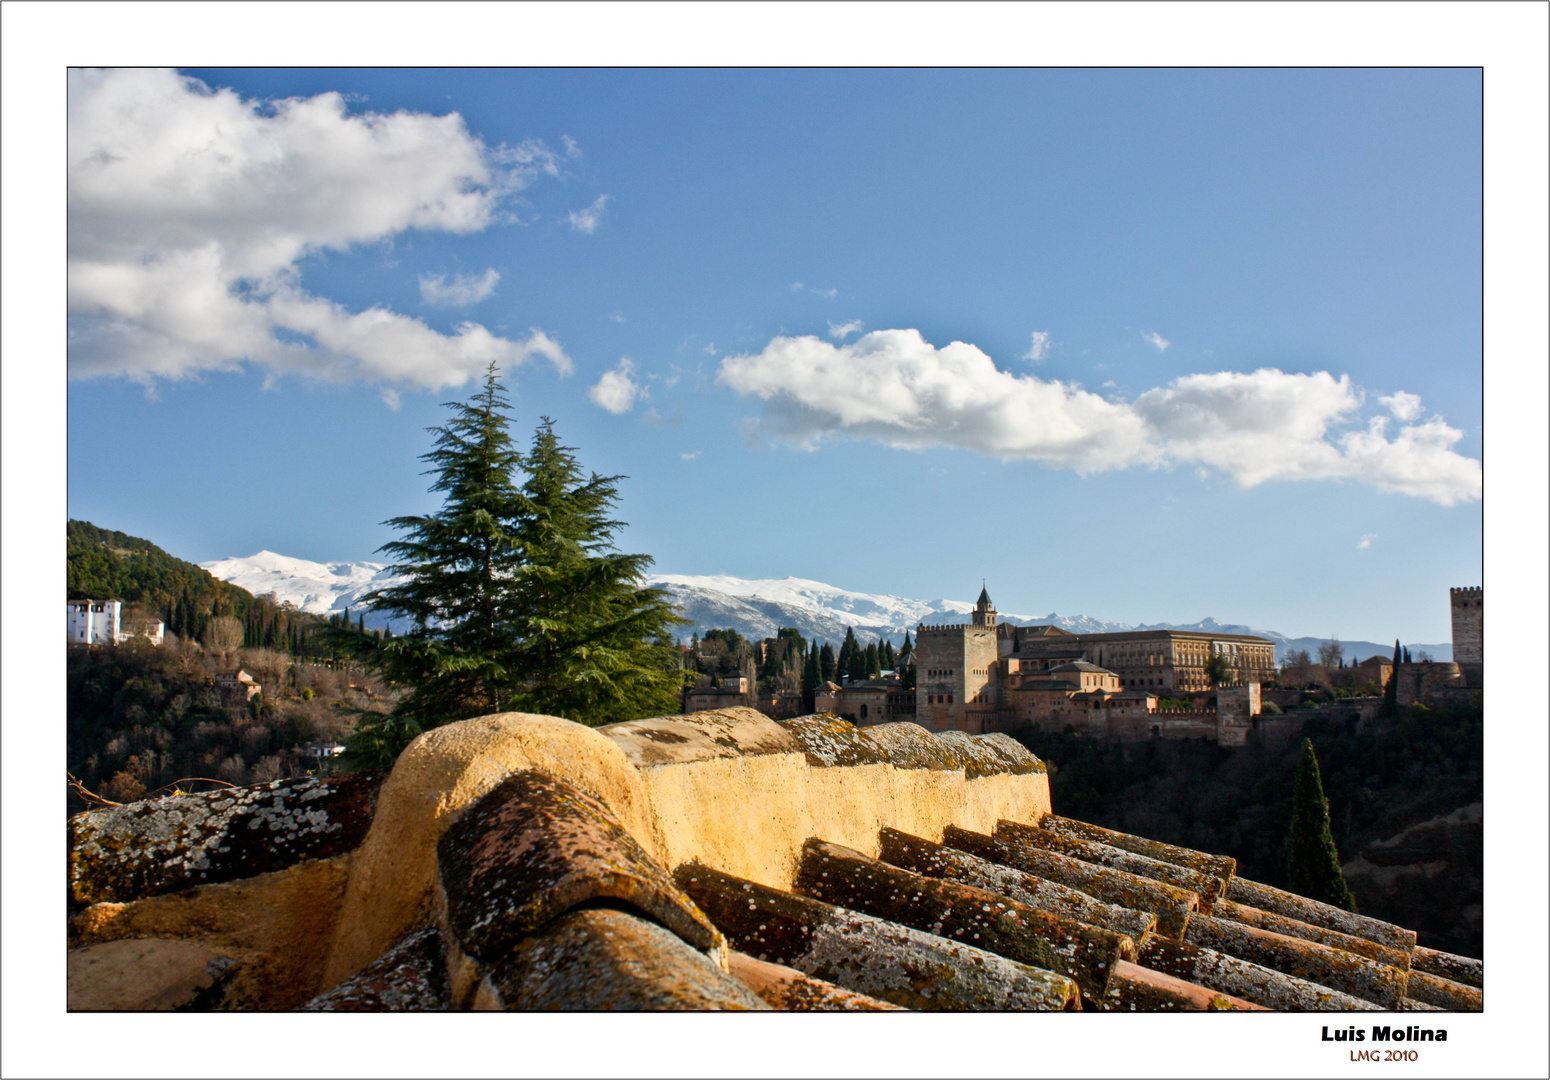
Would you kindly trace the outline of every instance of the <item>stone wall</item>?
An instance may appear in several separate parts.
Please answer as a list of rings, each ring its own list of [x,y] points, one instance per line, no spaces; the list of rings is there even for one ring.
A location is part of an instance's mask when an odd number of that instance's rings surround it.
[[[984,711],[965,707],[973,704],[992,705],[998,704],[995,677],[997,657],[997,631],[995,627],[956,624],[941,626],[919,626],[915,642],[915,661],[917,677],[915,722],[931,730],[964,730],[976,734],[984,732]]]
[[[1483,587],[1450,589],[1450,599],[1452,626],[1452,660],[1458,664],[1483,664]]]

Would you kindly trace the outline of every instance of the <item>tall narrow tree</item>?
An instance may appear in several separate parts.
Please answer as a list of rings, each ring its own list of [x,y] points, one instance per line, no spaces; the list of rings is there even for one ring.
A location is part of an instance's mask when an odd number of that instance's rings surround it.
[[[1393,661],[1388,681],[1384,686],[1382,701],[1380,707],[1380,714],[1385,717],[1393,717],[1397,715],[1397,698],[1399,666],[1401,661],[1401,647],[1397,638],[1396,640]]]
[[[1304,738],[1301,756],[1294,779],[1292,816],[1286,847],[1289,886],[1292,891],[1313,899],[1355,912],[1355,900],[1344,879],[1330,825],[1328,804],[1323,791],[1317,759],[1311,740]]]
[[[803,669],[801,686],[804,712],[810,714],[816,711],[815,697],[817,688],[822,679],[818,645],[815,641],[809,648]]]

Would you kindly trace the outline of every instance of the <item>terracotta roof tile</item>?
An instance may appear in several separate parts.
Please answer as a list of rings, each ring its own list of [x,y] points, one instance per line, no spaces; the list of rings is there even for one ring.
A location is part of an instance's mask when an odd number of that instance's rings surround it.
[[[1007,735],[935,734],[907,722],[865,728],[822,714],[776,723],[752,710],[739,708],[587,729],[547,717],[503,714],[433,732],[405,753],[417,772],[384,788],[377,815],[379,777],[339,777],[151,801],[71,820],[71,895],[93,905],[72,922],[72,964],[117,936],[227,950],[232,925],[334,926],[333,938],[292,934],[230,951],[247,989],[226,1003],[275,999],[312,1010],[565,1009],[871,1009],[1205,1011],[1221,1009],[1464,1011],[1483,1007],[1481,962],[1416,946],[1414,932],[1236,877],[1235,860],[1051,815],[1043,763]],[[418,844],[412,887],[385,907],[370,898],[407,880],[403,843]],[[223,906],[221,936],[210,933],[205,908]],[[764,883],[701,864],[699,859],[736,866]],[[305,905],[296,911],[244,910],[257,903]],[[848,848],[805,833],[838,829]],[[755,859],[742,851],[772,839]]]
[[[727,936],[735,948],[841,986],[910,1009],[947,1010],[1058,1010],[1080,1008],[1076,983],[1064,976],[1015,962],[983,949],[733,876],[692,863],[679,868],[674,877]]]

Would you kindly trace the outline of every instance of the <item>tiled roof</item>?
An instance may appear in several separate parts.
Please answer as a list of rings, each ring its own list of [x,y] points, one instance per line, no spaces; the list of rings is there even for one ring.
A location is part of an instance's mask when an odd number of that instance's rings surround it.
[[[409,747],[390,776],[311,778],[88,812],[71,819],[71,1007],[356,1010],[1119,1010],[1479,1010],[1482,964],[1419,946],[1413,932],[1236,877],[1236,861],[1052,815],[1043,763],[1007,735],[934,734],[908,722],[861,728],[824,714],[776,723],[750,709],[735,709],[588,729],[553,718],[506,714],[436,729]],[[134,964],[161,964],[152,991]]]

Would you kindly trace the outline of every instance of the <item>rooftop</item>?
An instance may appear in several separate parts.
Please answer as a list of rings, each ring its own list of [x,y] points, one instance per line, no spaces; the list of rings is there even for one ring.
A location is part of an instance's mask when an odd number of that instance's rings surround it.
[[[397,1010],[534,1009],[590,1010],[1460,1010],[1481,1008],[1482,964],[1419,946],[1413,932],[1236,877],[1236,862],[1053,815],[1044,765],[1013,739],[893,723],[860,729],[828,714],[776,722],[748,708],[588,728],[553,717],[506,713],[438,728],[415,740],[390,772],[291,779],[204,795],[183,795],[83,813],[70,820],[70,1008],[75,1009]]]

